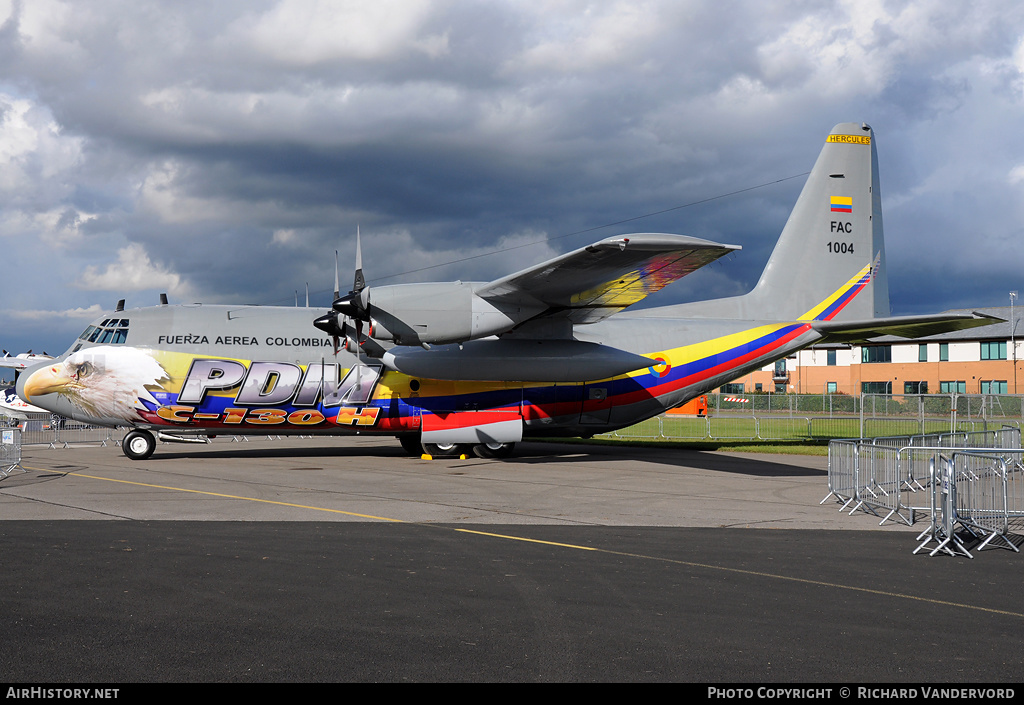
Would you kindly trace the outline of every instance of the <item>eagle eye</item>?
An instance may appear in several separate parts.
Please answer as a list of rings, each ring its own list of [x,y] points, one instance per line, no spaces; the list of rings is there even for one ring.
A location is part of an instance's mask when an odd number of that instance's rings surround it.
[[[79,380],[90,375],[93,371],[94,367],[92,363],[87,360],[77,367],[75,375],[76,380]]]

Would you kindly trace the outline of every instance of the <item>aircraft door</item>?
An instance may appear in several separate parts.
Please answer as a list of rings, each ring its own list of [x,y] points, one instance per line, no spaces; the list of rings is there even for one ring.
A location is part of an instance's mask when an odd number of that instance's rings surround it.
[[[580,424],[605,424],[609,422],[612,405],[607,385],[602,384],[586,384],[584,390]]]

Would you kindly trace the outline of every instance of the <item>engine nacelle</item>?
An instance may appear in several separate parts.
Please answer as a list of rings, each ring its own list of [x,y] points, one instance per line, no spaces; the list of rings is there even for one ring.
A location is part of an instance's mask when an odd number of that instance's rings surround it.
[[[392,341],[399,345],[439,344],[462,342],[501,333],[543,311],[542,307],[532,308],[517,306],[499,307],[475,295],[474,290],[479,284],[459,282],[445,283],[426,283],[371,287],[369,291],[369,311],[372,324],[368,332],[370,336],[378,340]]]

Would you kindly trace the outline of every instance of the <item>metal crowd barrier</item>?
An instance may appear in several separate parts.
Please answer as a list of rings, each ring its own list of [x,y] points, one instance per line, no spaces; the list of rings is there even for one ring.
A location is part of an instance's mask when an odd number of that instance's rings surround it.
[[[893,518],[912,526],[920,515],[928,515],[931,524],[918,538],[923,541],[915,553],[933,541],[939,545],[930,553],[971,554],[956,533],[963,530],[980,541],[979,551],[998,538],[1000,544],[1018,550],[1009,536],[1014,529],[1024,529],[1024,451],[1021,447],[1021,431],[1016,426],[991,431],[924,435],[915,437],[833,441],[829,445],[828,481],[829,491],[822,504],[833,497],[841,504],[840,511],[850,508],[850,513],[860,510],[879,515],[879,509],[888,511],[880,525]]]
[[[21,433],[23,446],[45,445],[51,448],[68,448],[73,445],[88,444],[96,444],[106,446],[111,443],[119,443],[125,432],[125,429],[94,426],[84,424],[55,415],[45,414],[30,414],[28,419],[17,422]]]
[[[0,479],[8,477],[15,469],[24,470],[21,466],[21,431],[17,428],[5,428],[0,430]]]

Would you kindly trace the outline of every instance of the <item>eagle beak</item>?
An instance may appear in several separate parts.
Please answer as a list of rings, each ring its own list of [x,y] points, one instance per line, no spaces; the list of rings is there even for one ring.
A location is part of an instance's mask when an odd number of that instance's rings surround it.
[[[61,373],[62,365],[53,365],[35,371],[24,383],[23,390],[27,401],[33,397],[64,391],[73,380]]]

